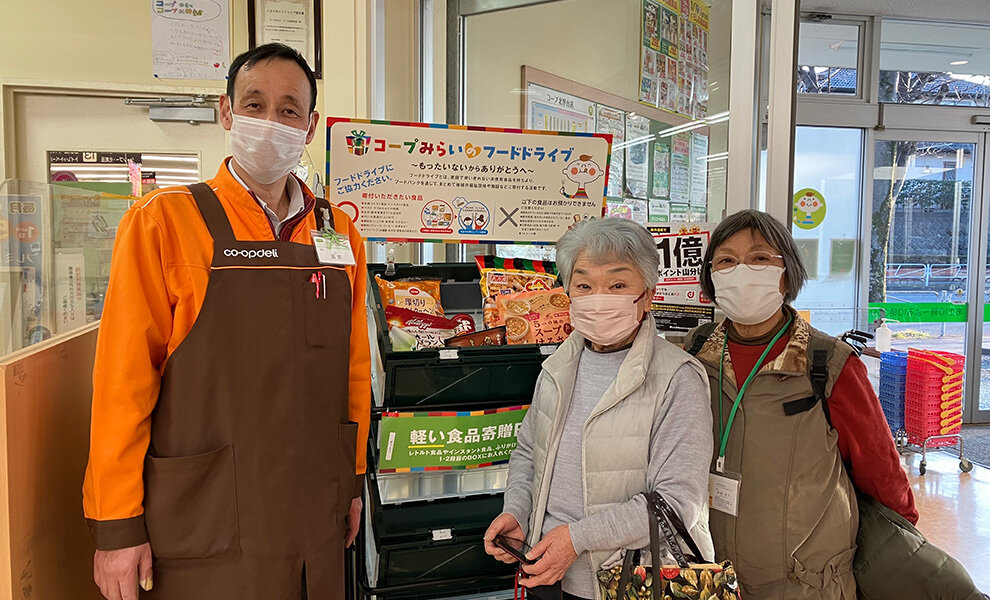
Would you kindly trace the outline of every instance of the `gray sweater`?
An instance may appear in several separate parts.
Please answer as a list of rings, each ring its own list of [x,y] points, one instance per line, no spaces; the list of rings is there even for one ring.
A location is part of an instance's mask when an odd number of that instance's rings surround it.
[[[593,598],[596,585],[595,575],[585,554],[588,550],[624,548],[643,537],[648,528],[648,515],[644,499],[641,495],[611,509],[588,516],[584,512],[583,431],[586,421],[615,378],[629,350],[611,353],[597,353],[586,347],[580,358],[575,387],[565,422],[553,469],[543,531],[544,536],[557,526],[569,524],[571,540],[579,557],[563,578],[563,591],[583,598]],[[697,401],[707,397],[707,384],[696,371],[685,365],[675,372],[651,432],[648,472],[648,481],[659,481],[661,469],[677,469],[679,465],[689,467],[708,464],[712,457],[711,417],[708,403]],[[510,477],[503,511],[513,515],[526,531],[529,517],[528,511],[532,482]],[[510,470],[532,473],[532,453],[534,430],[524,421],[512,459]],[[675,510],[679,509],[678,495],[694,499],[703,488],[707,492],[707,481],[678,482],[674,477],[662,491]],[[689,523],[692,515],[683,515]]]

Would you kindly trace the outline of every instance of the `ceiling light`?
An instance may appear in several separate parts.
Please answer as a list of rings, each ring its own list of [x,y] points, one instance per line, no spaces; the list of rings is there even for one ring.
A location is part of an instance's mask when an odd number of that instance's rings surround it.
[[[968,64],[969,60],[958,60],[948,63],[953,66],[958,66]]]

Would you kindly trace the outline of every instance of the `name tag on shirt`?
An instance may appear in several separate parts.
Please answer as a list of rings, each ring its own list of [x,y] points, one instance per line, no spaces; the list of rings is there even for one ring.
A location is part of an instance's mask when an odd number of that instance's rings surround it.
[[[715,473],[713,472],[709,474],[709,504],[710,508],[734,516],[738,516],[739,491],[741,480],[741,476],[729,473]]]
[[[318,259],[321,264],[338,266],[355,265],[355,260],[351,246],[347,237],[336,232],[311,230],[311,235]]]

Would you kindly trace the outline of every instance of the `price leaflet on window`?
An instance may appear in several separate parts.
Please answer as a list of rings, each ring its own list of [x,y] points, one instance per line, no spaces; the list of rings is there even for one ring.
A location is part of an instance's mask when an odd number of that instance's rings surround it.
[[[660,330],[685,332],[701,324],[714,321],[714,304],[701,292],[701,270],[714,225],[705,223],[686,224],[655,225],[648,228],[654,238],[659,256],[659,280],[652,303],[652,311]]]
[[[515,448],[519,430],[529,405],[480,411],[412,413],[388,412],[381,419],[379,458],[379,473],[451,470],[483,467],[506,462]]]

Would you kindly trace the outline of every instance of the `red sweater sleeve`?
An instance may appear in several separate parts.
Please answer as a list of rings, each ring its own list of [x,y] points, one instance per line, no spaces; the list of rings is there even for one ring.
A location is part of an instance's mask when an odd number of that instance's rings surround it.
[[[915,504],[914,496],[877,397],[868,378],[865,364],[853,354],[847,361],[834,386],[828,402],[832,424],[838,434],[838,444],[840,453],[851,472],[852,479],[858,489],[903,516],[915,525],[919,517]]]

